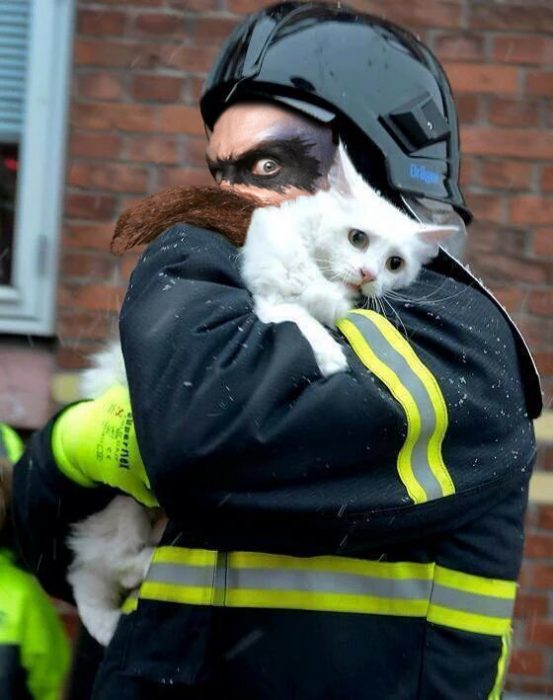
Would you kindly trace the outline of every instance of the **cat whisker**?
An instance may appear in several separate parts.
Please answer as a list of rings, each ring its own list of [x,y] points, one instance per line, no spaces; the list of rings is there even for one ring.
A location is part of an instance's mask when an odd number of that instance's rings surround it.
[[[405,326],[398,312],[390,301],[386,298],[386,294],[382,298],[383,302],[385,302],[391,310],[397,319],[399,324],[403,330],[403,333],[406,339],[408,338],[408,334]]]

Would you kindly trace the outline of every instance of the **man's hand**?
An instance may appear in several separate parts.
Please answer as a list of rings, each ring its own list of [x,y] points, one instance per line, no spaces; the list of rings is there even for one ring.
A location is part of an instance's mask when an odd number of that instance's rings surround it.
[[[98,484],[105,484],[121,490],[147,506],[159,505],[149,488],[149,483],[138,448],[128,390],[120,385],[115,385],[97,399],[75,404],[62,413],[55,423],[52,435],[52,450],[60,470],[72,480],[86,487],[92,487]]]

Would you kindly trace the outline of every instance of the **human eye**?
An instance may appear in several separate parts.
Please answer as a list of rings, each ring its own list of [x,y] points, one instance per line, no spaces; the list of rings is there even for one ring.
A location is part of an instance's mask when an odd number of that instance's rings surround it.
[[[264,157],[256,160],[251,167],[252,174],[263,177],[268,177],[276,175],[282,170],[282,166],[276,159],[268,157]]]

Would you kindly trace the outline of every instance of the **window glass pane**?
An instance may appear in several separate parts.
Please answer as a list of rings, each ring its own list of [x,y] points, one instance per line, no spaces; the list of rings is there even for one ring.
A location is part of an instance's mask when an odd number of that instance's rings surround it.
[[[17,181],[18,159],[18,146],[14,144],[0,144],[0,285],[9,285],[11,278],[12,255],[14,231],[15,197]]]

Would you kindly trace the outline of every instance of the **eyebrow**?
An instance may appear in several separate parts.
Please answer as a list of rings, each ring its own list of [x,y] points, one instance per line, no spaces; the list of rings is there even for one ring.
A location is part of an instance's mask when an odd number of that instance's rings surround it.
[[[213,159],[206,155],[206,159],[209,169],[231,165],[237,166],[250,163],[257,158],[267,155],[269,153],[278,157],[291,156],[297,156],[298,150],[304,151],[317,145],[314,142],[300,137],[291,137],[293,138],[271,139],[262,141],[241,153]]]

